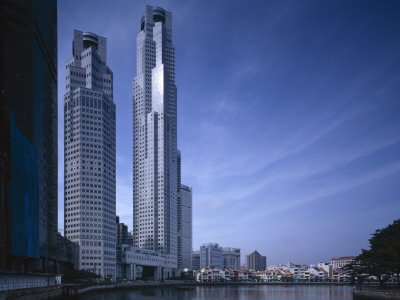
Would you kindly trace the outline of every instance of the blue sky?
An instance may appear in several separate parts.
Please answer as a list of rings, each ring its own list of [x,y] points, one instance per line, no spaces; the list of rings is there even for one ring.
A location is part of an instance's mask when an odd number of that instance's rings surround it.
[[[136,38],[140,28],[140,19],[146,4],[162,6],[173,13],[173,42],[176,48],[176,83],[178,91],[178,146],[182,153],[182,183],[193,186],[193,247],[197,250],[202,242],[217,242],[221,245],[242,248],[242,256],[255,250],[268,257],[268,264],[284,263],[287,259],[297,263],[317,263],[334,257],[357,254],[368,245],[370,234],[400,217],[400,34],[400,1],[150,1],[94,1],[58,1],[59,139],[59,227],[63,229],[63,106],[65,62],[72,56],[73,29],[89,31],[108,38],[108,64],[114,73],[114,99],[117,109],[117,213],[123,222],[132,228],[132,79],[136,74]]]

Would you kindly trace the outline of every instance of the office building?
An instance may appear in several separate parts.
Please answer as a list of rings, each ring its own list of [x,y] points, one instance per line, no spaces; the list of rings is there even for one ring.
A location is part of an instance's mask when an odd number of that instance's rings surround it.
[[[133,246],[150,250],[159,251],[167,260],[168,267],[163,268],[162,273],[167,277],[177,273],[177,222],[177,196],[178,190],[177,177],[177,99],[175,81],[175,50],[172,41],[172,14],[159,7],[146,6],[145,12],[141,20],[140,32],[137,37],[137,75],[133,81]]]
[[[72,241],[80,245],[80,268],[97,273],[106,278],[115,278],[116,258],[116,198],[115,183],[116,168],[115,164],[116,154],[116,112],[113,100],[113,74],[107,64],[107,39],[88,32],[83,32],[75,30],[74,34],[72,50],[73,57],[66,62],[65,71],[66,92],[64,98],[64,204],[65,236]]]
[[[128,232],[128,243],[126,244],[133,246],[133,231],[131,230],[129,231]]]
[[[180,270],[192,268],[192,257],[191,259],[192,251],[192,187],[184,185],[181,185],[180,192],[178,198],[178,267]]]
[[[124,244],[117,244],[117,279],[138,280],[138,279],[151,280],[163,280],[164,279],[163,269],[168,268],[168,263],[165,257],[160,252],[141,248],[137,248],[133,246]]]
[[[222,268],[227,269],[232,269],[239,270],[240,268],[240,262],[241,256],[240,249],[238,248],[226,247],[222,247]]]
[[[192,251],[192,270],[197,271],[199,271],[201,269],[200,266],[200,251],[198,250],[194,250],[196,251]]]
[[[0,5],[0,129],[0,270],[23,272],[33,272],[58,273],[65,269],[73,268],[74,262],[73,253],[75,246],[67,247],[72,251],[60,253],[60,244],[67,244],[58,235],[58,190],[57,105],[57,0],[23,0],[19,1],[3,0]]]
[[[177,269],[179,273],[182,269],[182,205],[181,186],[182,188],[181,179],[181,151],[177,149]]]
[[[128,243],[128,226],[123,223],[120,223],[119,216],[116,216],[116,227],[117,233],[116,231],[117,239],[117,244],[123,244],[127,245]]]
[[[261,271],[265,271],[266,269],[267,263],[266,256],[262,256],[258,251],[255,251],[251,253],[246,255],[246,264],[248,269],[250,270]]]
[[[219,269],[223,268],[222,267],[222,248],[216,243],[209,243],[205,244],[200,245],[200,269],[205,268],[203,267],[213,266]]]

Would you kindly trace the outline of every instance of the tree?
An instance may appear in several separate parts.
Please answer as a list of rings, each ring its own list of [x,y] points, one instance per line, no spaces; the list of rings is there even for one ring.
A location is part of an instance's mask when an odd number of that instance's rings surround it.
[[[357,280],[362,282],[366,275],[377,277],[381,285],[384,285],[391,276],[396,275],[398,281],[398,285],[400,288],[400,218],[384,228],[376,230],[376,231],[369,240],[370,244],[370,249],[368,250],[362,249],[362,253],[356,257],[355,262],[344,267],[348,270],[354,281],[357,277]]]
[[[372,236],[370,240],[371,252],[372,257],[375,263],[381,267],[387,270],[391,273],[389,277],[395,274],[398,280],[398,285],[400,288],[400,283],[399,279],[400,275],[400,219],[396,220],[385,228],[377,230]]]
[[[284,275],[282,276],[281,277],[281,281],[284,282],[290,282],[294,281],[294,280],[293,276],[289,275]]]
[[[350,279],[352,284],[358,283],[361,284],[365,279],[366,278],[370,276],[367,270],[367,266],[361,261],[357,257],[354,262],[351,263],[344,266],[343,269],[350,275]]]
[[[375,276],[378,280],[381,286],[385,284],[388,279],[393,275],[391,268],[391,266],[383,262],[379,257],[376,252],[371,249],[369,250],[362,249],[362,253],[358,256],[360,264],[365,271],[371,276]]]
[[[260,279],[261,277],[257,275],[249,275],[248,278],[254,281],[260,281]]]

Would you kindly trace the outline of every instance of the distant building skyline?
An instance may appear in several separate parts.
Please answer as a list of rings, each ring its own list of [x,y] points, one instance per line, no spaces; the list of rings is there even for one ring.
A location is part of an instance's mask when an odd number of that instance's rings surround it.
[[[241,269],[241,249],[232,247],[223,247],[217,243],[204,243],[200,245],[199,250],[192,251],[192,266],[193,270],[199,270],[205,267],[213,266],[220,269],[226,268],[227,269]]]
[[[116,150],[116,109],[113,100],[113,73],[107,64],[107,39],[92,33],[74,30],[74,34],[72,50],[73,57],[65,64],[64,128],[64,186],[65,190],[64,199],[65,236],[80,246],[80,255],[79,259],[80,269],[94,272],[106,278],[115,278],[116,274]]]

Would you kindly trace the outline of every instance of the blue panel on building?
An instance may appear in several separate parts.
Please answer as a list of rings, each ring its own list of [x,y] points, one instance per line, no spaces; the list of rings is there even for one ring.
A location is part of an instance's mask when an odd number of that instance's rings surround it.
[[[8,207],[10,214],[9,223],[10,221],[10,231],[9,235],[10,239],[10,254],[34,258],[39,258],[39,214],[38,191],[38,166],[37,155],[34,147],[28,138],[24,136],[16,124],[11,112],[10,119],[11,157],[11,180],[9,186],[8,197]]]

